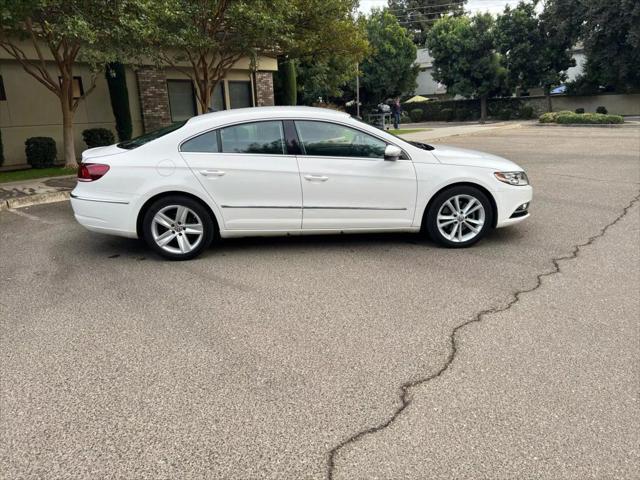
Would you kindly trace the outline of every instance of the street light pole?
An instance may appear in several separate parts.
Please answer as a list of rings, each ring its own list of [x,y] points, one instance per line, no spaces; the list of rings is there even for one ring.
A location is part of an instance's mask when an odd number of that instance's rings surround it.
[[[359,119],[360,117],[360,95],[359,88],[360,90],[359,73],[359,61],[357,64],[356,86],[356,115]]]

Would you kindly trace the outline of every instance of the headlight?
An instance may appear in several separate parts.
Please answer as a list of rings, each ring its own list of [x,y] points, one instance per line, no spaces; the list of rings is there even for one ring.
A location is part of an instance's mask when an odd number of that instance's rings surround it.
[[[529,185],[528,177],[525,172],[521,171],[519,172],[495,172],[494,174],[497,180],[511,185],[520,186]]]

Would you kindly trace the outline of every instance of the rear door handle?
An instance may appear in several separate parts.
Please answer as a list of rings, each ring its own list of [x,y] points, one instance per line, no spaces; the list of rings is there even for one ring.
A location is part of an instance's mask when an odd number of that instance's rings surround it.
[[[204,176],[209,177],[219,177],[224,176],[226,172],[225,172],[221,170],[200,170],[199,173]]]
[[[327,181],[329,177],[328,176],[314,175],[304,175],[304,178],[309,181],[313,181],[322,182]]]

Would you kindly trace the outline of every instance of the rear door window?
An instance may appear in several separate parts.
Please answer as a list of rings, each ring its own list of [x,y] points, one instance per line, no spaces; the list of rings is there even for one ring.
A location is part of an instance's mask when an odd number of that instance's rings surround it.
[[[281,121],[265,121],[259,122],[248,123],[222,128],[219,130],[220,134],[221,150],[224,153],[267,154],[285,154],[285,143],[284,139],[283,126]]]

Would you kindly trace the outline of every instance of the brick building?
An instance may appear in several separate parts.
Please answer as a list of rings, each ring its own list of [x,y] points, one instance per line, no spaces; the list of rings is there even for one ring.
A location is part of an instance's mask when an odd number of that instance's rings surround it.
[[[4,51],[0,51],[0,126],[5,160],[2,169],[11,169],[26,165],[24,141],[32,136],[49,136],[57,141],[58,159],[62,161],[62,118],[58,98],[22,69],[19,63],[9,57]],[[195,98],[194,84],[182,74],[172,68],[158,69],[151,65],[126,66],[126,79],[134,136],[201,113]],[[273,74],[278,68],[275,58],[261,57],[257,63],[257,71],[251,71],[249,59],[240,59],[215,90],[211,107],[217,110],[268,105],[274,105]],[[108,86],[103,74],[98,74],[95,90],[80,103],[76,112],[74,123],[76,150],[79,156],[86,147],[82,139],[82,131],[88,128],[102,127],[111,129],[115,133],[115,122],[110,103]],[[90,85],[92,76],[88,66],[80,64],[74,67],[75,88],[79,95]],[[51,75],[57,75],[55,67],[52,62],[49,67]]]

